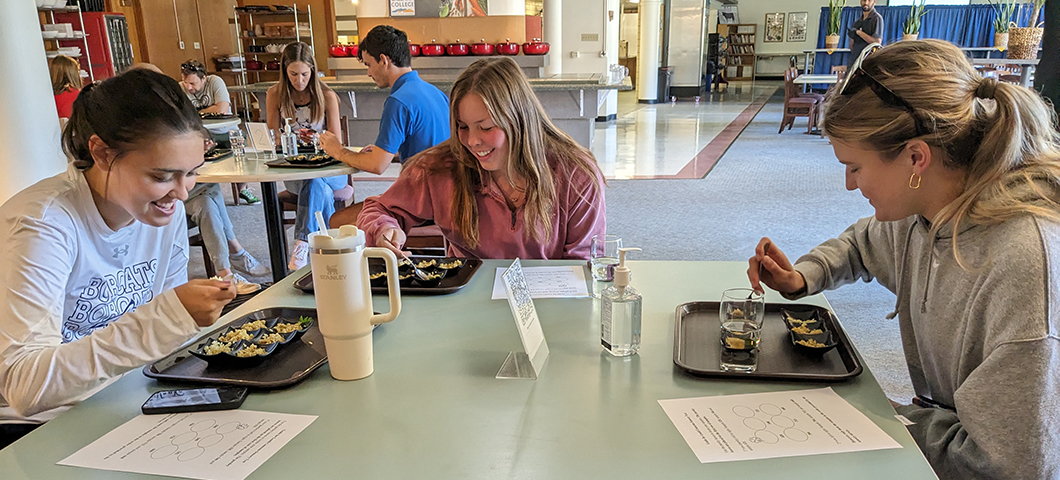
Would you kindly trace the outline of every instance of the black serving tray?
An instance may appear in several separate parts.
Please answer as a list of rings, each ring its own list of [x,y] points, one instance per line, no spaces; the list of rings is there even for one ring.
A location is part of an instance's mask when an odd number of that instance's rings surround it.
[[[459,258],[465,262],[463,266],[450,271],[437,286],[427,287],[414,284],[410,286],[400,286],[400,292],[404,295],[441,295],[454,293],[465,286],[482,264],[482,260],[471,258]],[[313,293],[313,287],[312,270],[294,282],[293,286],[306,293]],[[373,273],[385,270],[382,259],[369,258],[369,272]],[[385,284],[381,286],[371,286],[372,292],[378,294],[387,294],[387,288]],[[410,259],[415,263],[423,260],[440,259],[437,257],[411,256]]]
[[[189,348],[192,349],[228,329],[221,328],[192,342],[191,347],[183,348],[159,361],[143,367],[144,376],[155,379],[219,385],[228,385],[258,388],[281,388],[295,384],[326,362],[327,358],[324,342],[318,327],[316,310],[311,308],[289,308],[283,307],[262,309],[235,319],[224,327],[239,326],[249,321],[282,317],[286,319],[297,319],[302,316],[312,317],[314,321],[304,333],[256,362],[208,362],[189,353]]]
[[[265,162],[266,165],[270,167],[287,168],[297,168],[310,169],[324,167],[340,163],[342,162],[329,156],[330,160],[324,162],[312,163],[291,163],[285,158],[281,158],[276,160]]]
[[[300,154],[312,154],[316,152],[314,145],[311,143],[305,143],[300,140],[296,151]],[[275,148],[275,153],[279,154],[283,154],[282,146],[278,145]]]
[[[229,148],[218,147],[216,146],[207,151],[204,155],[204,161],[214,161],[222,159],[232,155],[232,150]]]
[[[767,303],[758,355],[758,366],[755,372],[748,373],[720,371],[720,357],[722,350],[720,339],[719,302],[691,302],[677,306],[675,317],[675,331],[673,361],[676,366],[693,375],[707,377],[792,381],[840,382],[860,375],[863,369],[849,339],[832,311],[824,307],[802,304],[783,304]],[[782,318],[781,309],[806,311],[815,309],[821,322],[830,332],[836,344],[835,348],[820,354],[812,354],[802,351],[793,344],[786,324]]]

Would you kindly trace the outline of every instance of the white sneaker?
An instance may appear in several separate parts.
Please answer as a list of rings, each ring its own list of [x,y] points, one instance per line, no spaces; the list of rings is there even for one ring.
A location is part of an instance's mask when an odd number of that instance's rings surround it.
[[[257,260],[243,248],[240,252],[230,255],[229,260],[233,269],[241,272],[249,276],[264,276],[270,274],[270,268]]]
[[[293,247],[290,260],[288,264],[288,269],[293,271],[301,268],[308,264],[309,247],[307,242],[300,240],[298,240]]]
[[[260,290],[261,286],[258,284],[250,282],[248,280],[238,273],[233,272],[233,273],[225,277],[225,280],[235,283],[237,294],[241,295],[244,294],[253,293]]]

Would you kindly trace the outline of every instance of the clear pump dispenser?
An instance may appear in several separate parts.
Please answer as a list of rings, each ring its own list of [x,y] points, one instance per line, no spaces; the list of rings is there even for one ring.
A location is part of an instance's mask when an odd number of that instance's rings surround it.
[[[625,265],[626,253],[630,251],[641,251],[641,248],[619,248],[619,264],[614,271],[614,284],[604,290],[601,294],[601,346],[614,356],[628,356],[638,353],[641,341],[641,327],[642,297],[636,290],[629,286],[631,274],[630,269]]]
[[[284,131],[281,135],[281,144],[283,155],[286,157],[293,156],[298,154],[298,136],[292,131],[290,118],[285,118],[285,127]]]

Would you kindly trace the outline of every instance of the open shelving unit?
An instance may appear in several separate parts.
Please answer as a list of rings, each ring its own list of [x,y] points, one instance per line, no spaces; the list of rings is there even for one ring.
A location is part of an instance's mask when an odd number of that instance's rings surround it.
[[[86,61],[82,65],[82,71],[86,72],[90,83],[94,80],[91,56],[86,39],[89,34],[85,34],[84,20],[79,6],[75,4],[63,6],[45,6],[37,7],[38,12],[45,14],[41,15],[42,29],[41,35],[44,41],[47,58],[51,59],[60,54],[57,49],[61,47],[60,41],[79,41],[81,49],[81,54],[63,54],[72,58],[79,58],[84,56]],[[73,25],[81,30],[74,30],[71,36],[59,36],[48,38],[43,30],[43,24],[56,24],[55,17],[55,12],[66,13],[77,13],[79,25]],[[87,77],[82,74],[82,78]]]
[[[299,6],[296,2],[289,11],[285,10],[256,11],[247,7],[235,7],[234,16],[236,23],[237,47],[243,59],[243,64],[238,76],[239,84],[244,85],[279,79],[279,69],[268,70],[264,66],[270,61],[280,61],[282,46],[306,38],[309,45],[315,49],[314,41],[311,5],[305,5],[306,11],[299,11]],[[264,26],[271,23],[293,24],[293,35],[267,35]],[[249,94],[242,93],[241,100],[248,119],[250,117],[251,103]],[[263,49],[270,45],[281,45],[281,52],[267,52]],[[248,68],[251,60],[260,61],[263,68],[253,70]],[[308,24],[308,31],[304,32],[300,25],[303,22]]]
[[[718,29],[719,35],[725,37],[724,76],[725,80],[753,80],[755,72],[755,49],[757,24],[719,24]]]

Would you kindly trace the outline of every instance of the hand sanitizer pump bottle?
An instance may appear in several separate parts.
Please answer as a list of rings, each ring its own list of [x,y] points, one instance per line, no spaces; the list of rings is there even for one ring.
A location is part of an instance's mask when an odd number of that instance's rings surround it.
[[[641,341],[641,331],[642,297],[636,290],[629,286],[631,272],[625,264],[626,253],[630,251],[640,251],[640,248],[619,248],[619,265],[614,271],[614,284],[604,290],[601,294],[601,346],[614,356],[628,356],[638,353]]]
[[[285,118],[285,129],[281,136],[281,143],[283,155],[286,157],[297,155],[298,139],[297,135],[292,131],[290,118]]]

